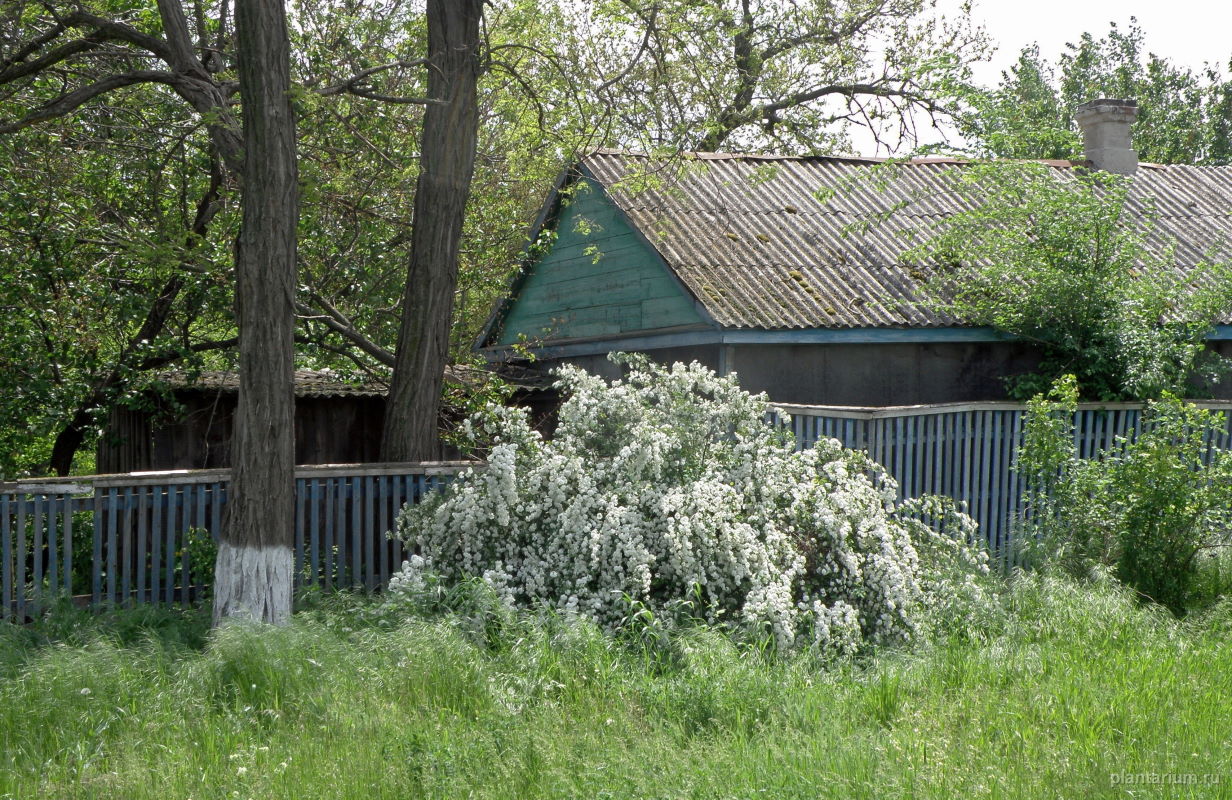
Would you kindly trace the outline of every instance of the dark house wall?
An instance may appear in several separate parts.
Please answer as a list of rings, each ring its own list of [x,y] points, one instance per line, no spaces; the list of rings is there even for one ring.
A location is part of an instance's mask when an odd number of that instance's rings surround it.
[[[231,393],[182,391],[177,393],[177,398],[184,407],[183,416],[174,421],[157,423],[152,426],[152,461],[146,469],[199,469],[230,467],[230,443],[237,396]]]
[[[652,350],[646,354],[661,363],[698,361],[718,372],[725,368],[737,373],[741,386],[751,392],[766,392],[772,400],[788,403],[851,406],[888,406],[1006,400],[1005,377],[1034,371],[1040,357],[1030,344],[1011,342],[951,342],[929,343],[757,345],[728,345],[724,355],[718,345]],[[610,380],[619,376],[619,370],[604,354],[538,362],[536,367],[549,368],[567,361]],[[1196,388],[1193,396],[1232,400],[1232,374],[1220,383]],[[1232,341],[1213,341],[1210,349],[1232,359]]]
[[[736,371],[742,387],[751,392],[765,392],[773,401],[822,405],[882,406],[1006,399],[1002,376],[1029,371],[1039,359],[1028,345],[1000,342],[996,343],[898,343],[876,344],[719,345],[649,350],[646,355],[661,363],[698,361],[715,371]],[[563,359],[607,379],[618,377],[620,371],[604,354]],[[553,367],[563,361],[537,362],[536,367]]]
[[[296,464],[355,463],[375,462],[379,459],[384,413],[385,399],[381,397],[301,397],[296,399]]]
[[[890,406],[1006,399],[1003,377],[1030,371],[1038,362],[1038,356],[1028,345],[1005,342],[984,343],[915,343],[766,345],[732,346],[728,361],[730,368],[738,374],[742,387],[753,392],[765,391],[775,401],[819,405]]]

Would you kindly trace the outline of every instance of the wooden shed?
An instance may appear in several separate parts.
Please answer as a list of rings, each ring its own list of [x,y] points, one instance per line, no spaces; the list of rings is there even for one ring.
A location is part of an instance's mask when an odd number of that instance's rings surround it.
[[[146,409],[114,408],[97,448],[97,472],[106,473],[175,469],[210,469],[230,466],[230,444],[238,391],[238,374],[233,372],[205,372],[192,376],[173,372],[164,376],[170,387],[173,404],[150,395]],[[295,373],[295,447],[297,464],[343,464],[378,461],[387,388],[383,382],[346,380],[327,371],[299,370]]]
[[[193,375],[171,372],[162,375],[170,395],[150,393],[135,407],[115,407],[96,448],[96,471],[103,474],[153,470],[224,468],[230,466],[230,445],[239,386],[237,372],[211,371]],[[372,463],[379,461],[388,386],[382,379],[350,379],[327,370],[297,370],[295,374],[295,463],[303,465]],[[554,407],[554,395],[545,389],[552,380],[543,370],[509,363],[495,368],[496,376],[512,389],[514,403],[531,408],[536,419],[543,423]],[[449,365],[444,376],[448,385],[472,387],[483,385],[492,370],[468,365]],[[449,431],[463,419],[466,410],[445,404],[438,420],[442,431]],[[462,457],[457,449],[442,441],[436,459],[449,460]]]

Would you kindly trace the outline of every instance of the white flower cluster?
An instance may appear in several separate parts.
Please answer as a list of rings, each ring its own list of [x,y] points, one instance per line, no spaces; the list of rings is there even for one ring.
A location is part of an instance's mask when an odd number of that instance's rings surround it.
[[[807,451],[795,451],[789,432],[768,422],[766,396],[749,394],[699,364],[660,367],[638,357],[620,356],[628,375],[611,385],[574,367],[560,370],[558,385],[567,396],[554,437],[548,442],[530,427],[523,410],[494,407],[465,426],[473,442],[489,447],[487,467],[466,472],[437,497],[403,511],[398,534],[419,552],[390,587],[419,587],[429,567],[448,580],[479,575],[511,606],[545,604],[616,625],[633,599],[655,609],[696,592],[702,601],[701,617],[738,621],[771,632],[780,647],[815,646],[833,652],[851,652],[863,642],[910,638],[925,587],[910,524],[894,515],[895,484],[865,457],[828,440]]]

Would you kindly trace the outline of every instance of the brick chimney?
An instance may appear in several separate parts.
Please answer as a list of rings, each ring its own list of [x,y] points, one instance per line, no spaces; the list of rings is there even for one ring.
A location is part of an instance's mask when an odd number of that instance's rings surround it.
[[[1090,161],[1094,169],[1122,175],[1131,175],[1135,173],[1139,164],[1136,150],[1132,149],[1131,136],[1131,126],[1138,114],[1138,106],[1135,100],[1107,99],[1095,99],[1078,106],[1075,110],[1074,117],[1082,132],[1085,158]]]

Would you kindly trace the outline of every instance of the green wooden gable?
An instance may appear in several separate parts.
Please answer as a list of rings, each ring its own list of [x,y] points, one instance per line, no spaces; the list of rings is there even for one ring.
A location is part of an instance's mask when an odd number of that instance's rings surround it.
[[[555,222],[556,239],[545,254],[529,265],[505,309],[496,344],[512,345],[524,338],[532,342],[616,336],[634,332],[707,325],[693,299],[655,251],[632,226],[598,183],[588,177],[581,177],[571,198],[562,201]]]

